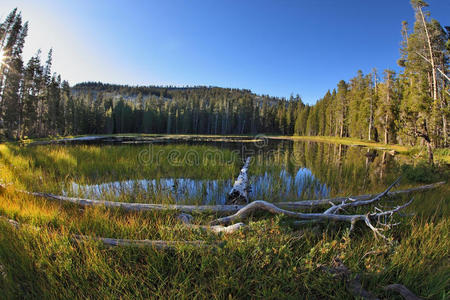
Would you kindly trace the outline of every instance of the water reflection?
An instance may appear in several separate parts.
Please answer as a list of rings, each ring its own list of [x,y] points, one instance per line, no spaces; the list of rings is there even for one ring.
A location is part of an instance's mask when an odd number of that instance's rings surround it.
[[[406,158],[381,150],[369,150],[364,147],[303,141],[271,141],[263,147],[246,143],[202,143],[214,150],[226,148],[241,153],[243,159],[250,154],[253,158],[249,171],[251,200],[282,201],[291,201],[376,192],[382,190],[398,176],[400,163],[404,163]],[[66,194],[101,199],[107,199],[134,202],[159,202],[168,200],[175,203],[210,204],[224,204],[235,178],[211,177],[213,168],[219,174],[215,168],[223,167],[223,163],[206,167],[200,165],[187,168],[167,169],[155,175],[162,178],[153,178],[102,183],[94,182],[90,185],[79,185],[74,183],[66,189]],[[196,175],[201,174],[204,178],[190,176],[195,167]],[[184,175],[181,179],[179,170],[184,170]],[[169,151],[173,145],[164,145]]]
[[[91,185],[81,185],[73,182],[70,191],[65,192],[66,196],[70,194],[95,199],[104,199],[105,195],[110,198],[116,198],[127,196],[132,197],[139,195],[146,194],[151,201],[151,195],[157,195],[164,198],[173,199],[175,203],[192,204],[225,204],[227,194],[231,189],[234,180],[201,180],[185,178],[159,178],[161,179],[141,180],[132,180],[111,182]],[[309,169],[304,168],[300,168],[294,177],[287,170],[283,169],[277,174],[270,172],[265,172],[264,174],[250,177],[249,196],[251,200],[284,201],[290,201],[309,198],[320,198],[328,196],[328,189],[326,185],[321,183],[317,180]]]

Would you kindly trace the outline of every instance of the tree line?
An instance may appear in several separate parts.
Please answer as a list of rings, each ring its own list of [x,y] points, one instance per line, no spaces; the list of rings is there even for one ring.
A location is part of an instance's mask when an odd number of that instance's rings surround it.
[[[438,21],[430,18],[426,2],[419,0],[411,0],[416,20],[411,28],[403,21],[401,32],[403,39],[398,64],[404,69],[398,74],[392,70],[374,71],[366,75],[360,71],[348,81],[342,80],[313,105],[305,105],[299,96],[292,96],[288,99],[255,94],[248,90],[213,87],[131,86],[89,82],[78,84],[72,87],[58,75],[52,72],[52,50],[48,53],[46,61],[42,62],[40,50],[25,64],[22,58],[22,52],[29,23],[22,21],[21,13],[14,9],[0,25],[0,43],[2,58],[0,69],[0,128],[2,137],[16,139],[62,135],[116,133],[132,133],[248,134],[317,135],[346,137],[409,145],[423,144],[428,148],[429,160],[433,161],[433,147],[449,147],[449,116],[450,84],[449,73],[450,27],[442,27]]]

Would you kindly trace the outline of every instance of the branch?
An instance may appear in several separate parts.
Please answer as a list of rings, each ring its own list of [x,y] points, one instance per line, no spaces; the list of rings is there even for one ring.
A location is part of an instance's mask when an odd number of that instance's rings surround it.
[[[421,57],[426,61],[431,64],[431,61],[423,55],[420,53],[416,51],[415,53]],[[450,79],[440,68],[436,67],[437,70],[449,81],[450,81]]]
[[[379,236],[386,240],[388,239],[378,231],[380,230],[371,224],[371,219],[377,219],[381,216],[389,215],[391,216],[396,212],[408,206],[413,200],[412,198],[409,202],[392,210],[384,212],[371,214],[361,215],[356,214],[354,215],[343,215],[319,213],[305,213],[288,211],[280,208],[271,203],[264,201],[255,201],[247,205],[234,214],[226,217],[219,218],[211,222],[211,225],[228,225],[235,221],[245,219],[253,213],[259,211],[265,211],[277,215],[285,215],[293,218],[305,220],[318,220],[347,222],[351,224],[351,229],[353,229],[354,225],[357,221],[364,221],[367,226],[373,231],[376,238]]]
[[[237,231],[246,226],[244,223],[238,223],[231,225],[227,226],[217,225],[213,226],[203,225],[199,225],[191,224],[192,216],[188,214],[183,213],[178,216],[178,218],[186,227],[194,229],[202,229],[200,230],[210,231],[214,233],[223,233],[227,234],[236,232]]]
[[[164,250],[173,249],[179,246],[192,246],[198,248],[212,247],[214,245],[208,244],[204,241],[176,241],[154,240],[140,240],[120,239],[106,238],[100,237],[96,237],[81,235],[73,235],[72,240],[81,242],[84,241],[98,241],[102,243],[107,246],[121,246],[144,247],[151,247],[158,250]]]
[[[383,197],[387,195],[392,188],[396,185],[397,185],[401,178],[400,176],[396,181],[389,186],[385,191],[379,194],[375,197],[371,199],[367,200],[360,200],[358,201],[352,198],[349,198],[343,201],[341,204],[332,206],[323,213],[325,214],[332,214],[347,207],[353,207],[367,205],[371,204],[378,201]]]

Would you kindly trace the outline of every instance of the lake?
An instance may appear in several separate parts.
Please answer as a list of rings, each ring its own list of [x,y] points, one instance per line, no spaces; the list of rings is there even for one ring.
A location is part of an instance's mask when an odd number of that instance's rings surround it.
[[[387,151],[379,150],[370,150],[364,147],[305,141],[280,140],[244,138],[219,141],[176,141],[128,145],[70,145],[62,146],[76,157],[76,165],[81,174],[72,174],[73,179],[63,184],[62,192],[66,195],[115,201],[157,203],[210,204],[224,204],[228,193],[232,186],[246,157],[252,157],[249,172],[249,200],[264,200],[272,202],[304,200],[381,191],[400,174],[399,165],[408,162],[406,157],[391,154]],[[79,152],[91,153],[79,158]]]

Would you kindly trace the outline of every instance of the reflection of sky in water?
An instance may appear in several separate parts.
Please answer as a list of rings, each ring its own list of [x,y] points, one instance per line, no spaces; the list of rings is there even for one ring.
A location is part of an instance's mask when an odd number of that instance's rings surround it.
[[[322,198],[328,196],[329,191],[326,185],[321,183],[317,180],[309,169],[305,168],[300,168],[294,177],[289,174],[286,170],[282,170],[279,174],[278,179],[266,171],[263,176],[255,176],[250,179],[251,183],[251,196],[255,199],[262,199],[270,201],[270,197],[281,198],[289,198],[294,199],[296,198],[305,199],[305,197],[310,199],[315,198]]]
[[[200,203],[207,204],[224,204],[226,200],[226,195],[231,189],[234,180],[202,180],[183,178],[160,178],[162,179],[140,180],[133,180],[112,182],[95,185],[79,185],[72,182],[72,191],[74,195],[83,195],[84,197],[100,199],[103,195],[108,194],[117,197],[121,195],[131,195],[135,192],[150,194],[157,193],[162,196],[166,196],[174,198],[177,203],[188,203],[196,199],[197,201],[201,199]],[[294,176],[290,175],[285,169],[277,174],[266,172],[263,175],[250,177],[250,191],[249,195],[252,200],[280,201],[287,200],[295,200],[320,198],[328,196],[329,190],[326,185],[321,183],[317,180],[309,169],[305,168],[300,168]]]

